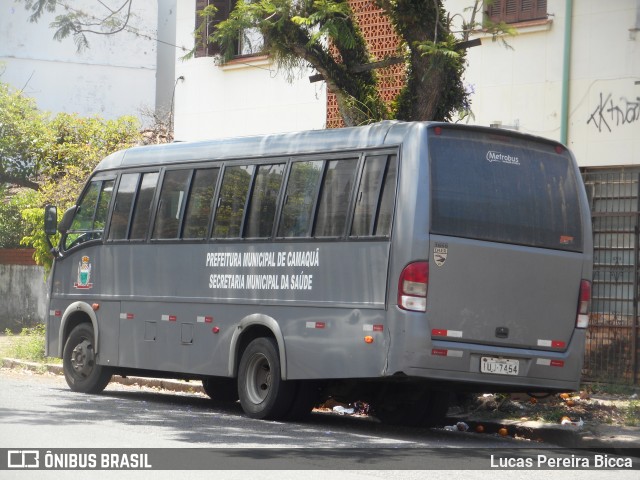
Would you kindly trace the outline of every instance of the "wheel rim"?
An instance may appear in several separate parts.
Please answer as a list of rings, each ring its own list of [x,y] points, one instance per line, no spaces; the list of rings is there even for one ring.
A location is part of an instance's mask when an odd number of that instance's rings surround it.
[[[272,378],[271,367],[266,357],[262,354],[254,354],[248,365],[245,385],[248,399],[254,404],[260,404],[265,400],[271,390]]]
[[[86,339],[85,339],[72,350],[70,361],[72,368],[72,373],[76,378],[83,379],[88,377],[91,373],[95,364],[95,357],[92,344]]]

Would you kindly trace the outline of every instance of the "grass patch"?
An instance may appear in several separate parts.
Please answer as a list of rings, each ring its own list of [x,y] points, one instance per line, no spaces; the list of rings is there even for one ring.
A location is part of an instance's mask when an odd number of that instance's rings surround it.
[[[12,358],[34,362],[43,363],[56,360],[45,356],[45,327],[42,323],[34,327],[23,328],[19,334],[13,334],[9,329],[5,330],[5,335],[9,338],[7,343],[3,349],[2,354]]]
[[[624,417],[624,422],[625,426],[631,426],[635,427],[640,426],[640,401],[636,400],[632,400],[627,408],[625,408]]]
[[[593,383],[588,383],[583,385],[583,389],[592,394],[603,394],[616,395],[631,396],[637,391],[637,387],[627,384],[606,383],[600,382],[595,382]]]

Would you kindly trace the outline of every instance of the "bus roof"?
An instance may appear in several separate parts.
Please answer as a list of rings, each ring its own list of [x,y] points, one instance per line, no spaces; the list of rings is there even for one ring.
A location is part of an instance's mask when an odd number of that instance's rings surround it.
[[[321,151],[325,152],[400,144],[408,131],[418,128],[425,128],[428,123],[385,121],[361,127],[305,131],[301,132],[221,139],[191,142],[177,142],[170,144],[135,147],[113,153],[101,161],[95,171],[124,167],[218,159],[302,154]]]
[[[108,170],[116,168],[194,162],[220,159],[249,158],[350,150],[398,145],[403,143],[407,135],[434,125],[439,125],[496,134],[496,129],[488,127],[463,125],[438,122],[417,122],[383,121],[365,126],[296,132],[189,142],[177,142],[169,144],[134,147],[116,152],[103,159],[94,171]],[[513,136],[551,143],[557,143],[550,140],[516,132],[499,129],[501,135]]]

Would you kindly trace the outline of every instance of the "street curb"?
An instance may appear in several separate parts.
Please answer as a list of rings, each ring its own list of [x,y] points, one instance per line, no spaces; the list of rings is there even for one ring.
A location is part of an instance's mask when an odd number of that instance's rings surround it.
[[[113,375],[111,382],[121,384],[127,386],[141,386],[178,392],[187,393],[205,393],[199,382],[197,383],[185,381],[140,377],[125,377]],[[9,358],[2,358],[2,368],[20,368],[41,373],[47,372],[58,375],[64,375],[63,369],[62,365],[38,363]]]
[[[554,424],[536,421],[529,421],[484,419],[462,416],[448,417],[448,423],[454,425],[458,422],[464,422],[469,428],[468,432],[476,432],[478,425],[482,426],[483,434],[491,434],[500,435],[499,431],[504,427],[507,431],[507,437],[522,438],[536,442],[543,442],[557,445],[561,447],[594,450],[604,450],[629,454],[630,449],[636,450],[635,455],[640,457],[640,427],[629,427],[593,424],[585,424],[584,428]]]
[[[470,416],[452,416],[447,418],[447,425],[454,425],[462,421],[467,425],[469,434],[473,434],[478,426],[482,426],[483,434],[490,434],[499,435],[499,430],[504,427],[509,437],[522,438],[537,442],[544,442],[568,448],[582,448],[590,450],[604,450],[629,455],[630,449],[635,450],[633,456],[640,456],[640,427],[628,427],[594,424],[587,424],[582,430],[572,426],[566,426],[534,421],[529,421],[482,419]],[[114,376],[111,381],[117,383],[128,386],[141,386],[178,392],[189,393],[204,393],[201,385],[185,381],[140,377],[128,377]],[[36,363],[8,358],[2,358],[2,368],[22,368],[41,373],[46,372],[58,375],[64,375],[62,365]]]

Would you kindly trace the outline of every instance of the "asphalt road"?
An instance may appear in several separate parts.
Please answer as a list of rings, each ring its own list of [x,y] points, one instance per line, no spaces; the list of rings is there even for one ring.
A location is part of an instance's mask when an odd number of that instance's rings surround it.
[[[571,453],[545,449],[551,446],[483,435],[461,434],[432,429],[416,429],[385,426],[370,420],[325,414],[313,414],[307,421],[288,423],[252,420],[244,417],[238,404],[225,407],[213,406],[206,397],[194,394],[180,394],[115,384],[110,384],[102,395],[87,395],[70,392],[62,377],[0,369],[0,449],[165,449],[167,459],[154,457],[154,463],[170,468],[166,463],[179,454],[209,452],[207,468],[228,468],[232,471],[207,476],[204,472],[189,471],[179,474],[180,478],[301,478],[300,472],[290,468],[305,470],[304,479],[327,478],[329,470],[341,470],[339,479],[386,478],[478,478],[478,473],[467,469],[470,458],[479,469],[489,467],[491,454],[503,452],[511,457],[517,449],[526,449],[526,453],[568,457]],[[156,478],[175,478],[179,472],[139,472],[91,471],[91,478]],[[606,478],[614,471],[584,471],[564,471],[561,478]],[[559,472],[539,470],[535,472],[518,471],[518,478],[550,478]],[[482,473],[494,478],[510,478],[504,468],[493,468]],[[61,472],[38,471],[30,478],[62,478]],[[0,478],[25,478],[25,472],[0,471]],[[615,471],[616,479],[637,478],[637,471]],[[85,479],[88,473],[76,471],[63,475]],[[436,467],[440,473],[419,470]],[[238,468],[253,470],[243,474]]]

